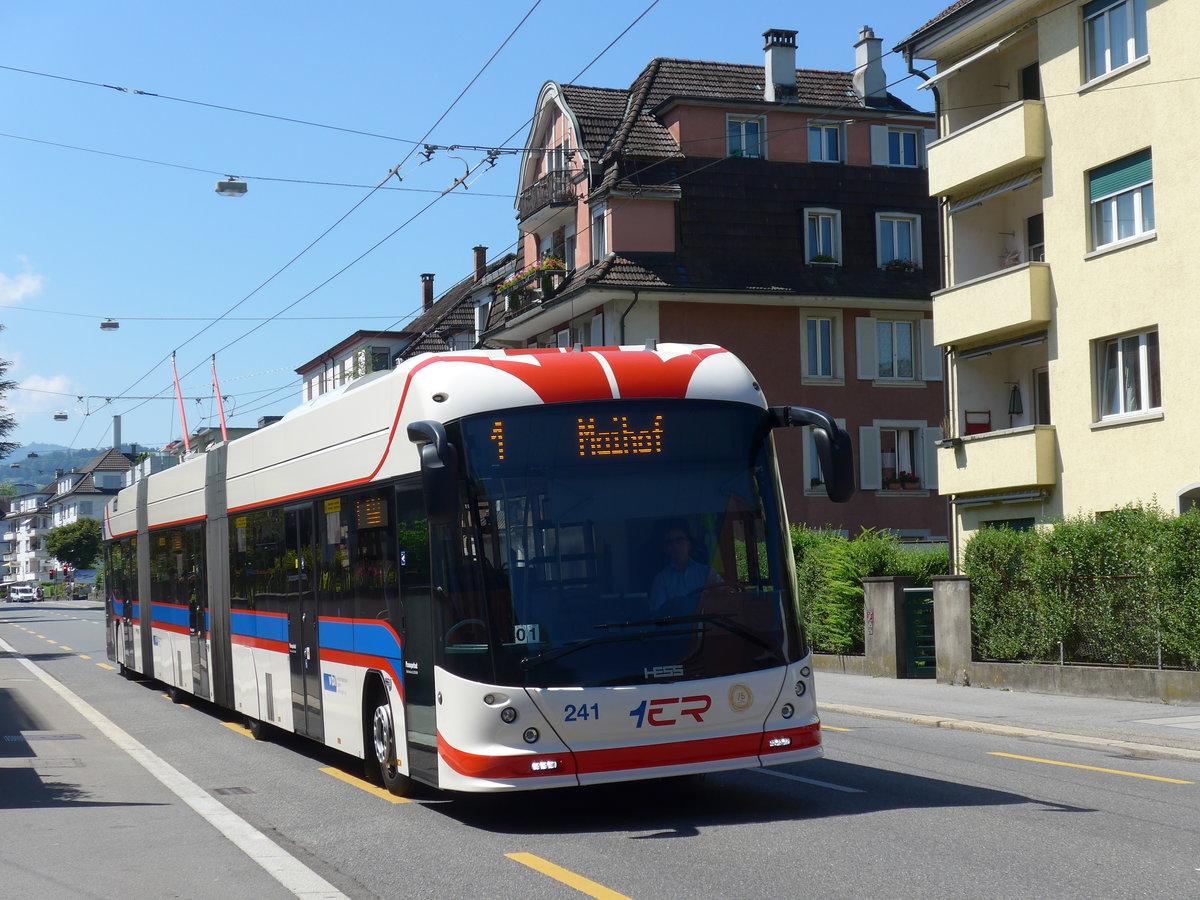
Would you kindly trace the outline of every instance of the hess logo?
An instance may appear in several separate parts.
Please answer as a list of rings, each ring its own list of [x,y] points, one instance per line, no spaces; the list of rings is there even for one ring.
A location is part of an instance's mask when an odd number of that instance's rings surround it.
[[[705,694],[680,698],[670,698],[651,700],[644,700],[636,707],[628,712],[630,716],[636,719],[636,728],[641,728],[645,724],[657,727],[676,725],[683,717],[689,717],[697,723],[703,723],[703,716],[711,707],[711,698]]]

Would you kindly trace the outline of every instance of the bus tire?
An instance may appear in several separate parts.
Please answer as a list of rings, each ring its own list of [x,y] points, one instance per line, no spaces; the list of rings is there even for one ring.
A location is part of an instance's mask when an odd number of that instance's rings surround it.
[[[246,727],[253,739],[257,741],[265,741],[270,737],[271,725],[263,720],[248,716],[246,719]]]
[[[400,772],[397,760],[395,727],[390,704],[386,696],[377,696],[371,718],[371,741],[367,752],[373,751],[378,774],[384,788],[396,796],[408,796],[411,789],[411,780]]]
[[[175,686],[168,686],[167,691],[170,700],[175,704],[181,704],[185,702],[186,696],[185,692],[180,688]]]

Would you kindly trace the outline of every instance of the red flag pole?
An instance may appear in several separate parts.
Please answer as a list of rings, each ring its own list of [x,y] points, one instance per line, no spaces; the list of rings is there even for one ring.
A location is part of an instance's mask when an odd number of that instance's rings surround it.
[[[172,366],[174,386],[183,432],[183,439],[185,448],[185,452],[190,452],[190,442],[184,406],[180,385],[176,367],[175,354],[173,351],[172,356]]]
[[[212,357],[213,386],[217,401],[221,427],[222,441],[228,442],[226,419],[223,404],[223,399],[220,392],[215,364],[215,353]]]

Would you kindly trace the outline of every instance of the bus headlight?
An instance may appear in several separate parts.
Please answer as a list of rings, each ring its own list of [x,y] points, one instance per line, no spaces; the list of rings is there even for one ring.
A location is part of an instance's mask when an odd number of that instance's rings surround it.
[[[500,717],[503,722],[507,724],[512,724],[518,717],[518,712],[516,708],[511,706],[505,706],[500,713]]]
[[[533,727],[528,727],[523,734],[523,738],[525,742],[531,744],[535,743],[539,740],[540,735],[537,729]]]
[[[807,688],[806,683],[802,680],[798,680],[795,684],[795,692],[798,697],[802,697],[806,692]]]
[[[780,711],[781,714],[784,719],[789,719],[793,717],[795,710],[791,703],[785,703],[782,707]]]

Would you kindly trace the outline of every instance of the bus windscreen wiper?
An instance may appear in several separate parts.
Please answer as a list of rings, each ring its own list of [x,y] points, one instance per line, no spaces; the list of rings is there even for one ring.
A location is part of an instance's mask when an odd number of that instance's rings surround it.
[[[604,643],[615,643],[675,636],[686,636],[694,633],[694,629],[684,631],[657,631],[626,635],[603,636],[585,639],[571,644],[549,649],[522,659],[520,665],[522,669],[528,670],[539,664],[557,659],[588,647]],[[620,623],[612,626],[602,625],[596,627],[600,628],[621,626],[636,623]]]
[[[698,614],[687,616],[675,616],[643,621],[605,623],[593,627],[600,629],[634,627],[652,625],[668,625],[689,623],[702,624],[711,623],[745,640],[770,652],[784,662],[784,657],[781,651],[758,635],[733,621],[727,615]]]

